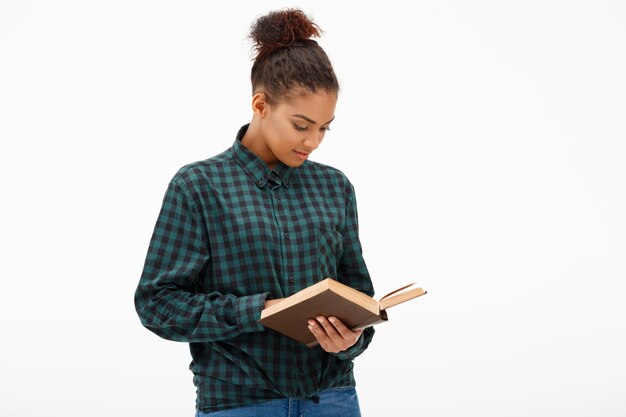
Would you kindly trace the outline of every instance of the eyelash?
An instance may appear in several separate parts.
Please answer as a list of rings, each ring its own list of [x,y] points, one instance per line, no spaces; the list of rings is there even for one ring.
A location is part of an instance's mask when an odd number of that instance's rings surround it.
[[[308,129],[306,128],[308,127],[302,128],[294,124],[294,128],[298,131],[304,131]],[[329,131],[331,130],[328,126],[327,128],[323,128],[321,129],[325,131]]]

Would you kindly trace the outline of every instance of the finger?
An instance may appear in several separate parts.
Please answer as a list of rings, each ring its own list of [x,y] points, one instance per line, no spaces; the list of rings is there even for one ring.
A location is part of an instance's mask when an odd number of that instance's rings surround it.
[[[326,332],[325,328],[318,323],[314,320],[309,320],[308,325],[309,330],[311,331],[320,345],[325,351],[330,352],[338,352],[338,348]]]
[[[334,344],[338,351],[342,351],[353,345],[357,341],[358,336],[352,332],[348,330],[345,335],[345,336],[338,332],[337,328],[326,318],[322,316],[317,318],[322,324],[328,335]]]
[[[344,339],[343,337],[332,323],[328,321],[328,319],[323,316],[319,316],[315,319],[322,325],[326,332],[329,337],[334,340],[337,340],[337,342],[342,343]]]
[[[359,333],[357,334],[347,327],[342,321],[335,317],[330,316],[328,320],[337,330],[340,335],[345,339],[350,340],[356,337],[358,338]]]
[[[337,318],[332,316],[328,318],[329,322],[333,324],[343,339],[341,346],[345,349],[349,348],[357,342],[364,330],[364,329],[353,331],[344,324]]]
[[[361,329],[353,331],[344,324],[338,318],[330,316],[328,319],[337,329],[342,336],[344,340],[344,342],[341,347],[345,350],[357,343],[364,330],[365,329]]]

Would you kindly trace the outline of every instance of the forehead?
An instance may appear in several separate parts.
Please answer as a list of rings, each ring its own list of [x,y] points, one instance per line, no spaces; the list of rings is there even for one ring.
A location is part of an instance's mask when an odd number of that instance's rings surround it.
[[[290,115],[295,113],[304,115],[314,120],[319,123],[324,123],[333,118],[337,100],[337,93],[318,92],[304,95],[300,95],[282,103],[279,107],[280,112]]]

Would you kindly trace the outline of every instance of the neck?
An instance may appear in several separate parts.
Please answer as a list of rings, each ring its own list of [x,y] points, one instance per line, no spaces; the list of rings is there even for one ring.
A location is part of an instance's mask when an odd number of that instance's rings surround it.
[[[258,121],[254,118],[253,118],[246,132],[241,140],[241,144],[250,150],[267,164],[270,169],[274,169],[278,165],[279,161],[268,146],[266,140],[261,131]]]

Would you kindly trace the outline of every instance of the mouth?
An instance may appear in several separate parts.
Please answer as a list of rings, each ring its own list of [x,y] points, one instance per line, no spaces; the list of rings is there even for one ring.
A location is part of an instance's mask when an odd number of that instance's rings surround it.
[[[305,160],[308,158],[309,154],[310,153],[301,152],[294,150],[294,152],[300,159]]]

